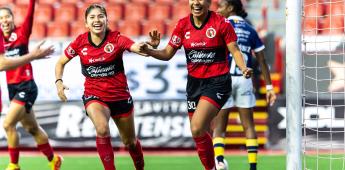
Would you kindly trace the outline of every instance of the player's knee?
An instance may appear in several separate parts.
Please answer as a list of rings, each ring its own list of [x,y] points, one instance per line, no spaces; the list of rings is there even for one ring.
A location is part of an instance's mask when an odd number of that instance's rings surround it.
[[[96,128],[97,136],[109,136],[110,133],[109,128],[107,125],[100,125],[96,126]]]
[[[3,127],[5,131],[9,131],[17,129],[16,128],[16,126],[15,125],[5,121],[3,123]]]
[[[26,131],[32,135],[33,135],[37,134],[39,130],[38,126],[27,125],[23,127]]]
[[[191,124],[191,130],[192,136],[196,137],[194,136],[200,136],[204,133],[203,130],[202,126],[194,125],[196,124]]]

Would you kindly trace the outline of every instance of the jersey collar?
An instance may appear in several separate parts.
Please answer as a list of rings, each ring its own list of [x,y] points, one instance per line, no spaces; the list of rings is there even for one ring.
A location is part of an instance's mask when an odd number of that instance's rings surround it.
[[[190,14],[190,21],[192,25],[195,29],[199,30],[203,29],[203,28],[207,23],[210,17],[212,12],[210,11],[209,10],[205,20],[200,27],[197,27],[194,23],[194,19],[192,14]]]
[[[229,15],[228,20],[244,20],[242,17],[238,16],[230,16]]]
[[[107,29],[104,37],[102,41],[99,45],[94,44],[92,41],[91,37],[91,33],[89,31],[88,36],[88,40],[91,45],[96,48],[98,48],[102,46],[106,40],[109,32],[109,30]]]

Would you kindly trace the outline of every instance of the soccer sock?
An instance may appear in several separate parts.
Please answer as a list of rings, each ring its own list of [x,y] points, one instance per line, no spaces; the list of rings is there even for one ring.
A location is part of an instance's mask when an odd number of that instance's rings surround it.
[[[197,151],[200,159],[205,169],[206,170],[212,170],[215,166],[214,156],[214,152],[213,148],[212,139],[209,133],[204,133],[206,134],[200,137],[195,137],[193,138],[196,144]]]
[[[114,155],[110,137],[109,136],[107,137],[96,137],[96,145],[98,153],[102,161],[104,168],[104,170],[115,170],[114,161]]]
[[[216,158],[218,162],[223,162],[224,158],[224,151],[225,145],[224,138],[222,137],[217,137],[213,139],[213,145],[214,149],[215,157]]]
[[[49,143],[44,143],[46,144],[41,144],[37,145],[38,149],[47,157],[48,161],[51,161],[53,159],[54,155],[53,150]]]
[[[135,148],[128,148],[129,150],[130,155],[134,163],[136,170],[143,170],[144,168],[144,160],[142,148],[139,140],[137,140],[136,143]]]
[[[257,139],[246,139],[246,144],[248,155],[248,161],[250,165],[250,170],[256,170],[257,159],[258,145]]]
[[[18,164],[19,156],[19,149],[17,148],[12,148],[8,147],[8,151],[10,156],[10,162],[14,164]]]

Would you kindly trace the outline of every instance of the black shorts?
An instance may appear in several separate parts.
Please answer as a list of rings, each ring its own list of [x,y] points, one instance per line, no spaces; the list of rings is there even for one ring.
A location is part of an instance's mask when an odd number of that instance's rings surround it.
[[[28,80],[30,81],[25,81],[20,83],[14,84],[8,84],[9,100],[10,98],[11,102],[15,102],[24,106],[25,106],[26,112],[29,114],[34,104],[38,94],[38,89],[36,84],[34,80]]]
[[[96,102],[104,106],[109,108],[111,112],[111,117],[115,118],[122,117],[126,117],[132,114],[134,106],[133,105],[133,101],[131,97],[125,100],[113,101],[103,101],[96,96],[84,96],[83,94],[82,98],[84,105],[86,111],[87,106],[92,103],[95,102]],[[86,113],[87,115],[87,112]]]
[[[219,109],[221,109],[229,97],[231,93],[231,78],[230,74],[227,74],[219,76],[210,78],[202,79],[196,78],[189,76],[188,75],[187,90],[187,102],[188,112],[190,113],[194,112],[200,99],[201,98],[207,100]]]

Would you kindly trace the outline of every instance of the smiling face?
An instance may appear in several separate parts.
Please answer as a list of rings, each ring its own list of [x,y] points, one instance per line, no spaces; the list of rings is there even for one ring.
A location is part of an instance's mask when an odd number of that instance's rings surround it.
[[[13,31],[15,27],[14,22],[14,18],[12,13],[10,9],[6,8],[0,8],[0,20],[1,28],[5,36],[7,36]]]
[[[105,34],[107,27],[107,16],[105,10],[102,6],[96,5],[92,5],[86,10],[85,17],[86,22],[85,25],[89,30],[91,34],[95,34],[99,35],[101,34]]]
[[[210,8],[211,0],[189,0],[189,4],[191,11],[191,12],[194,17],[201,17],[206,16],[209,9]]]

